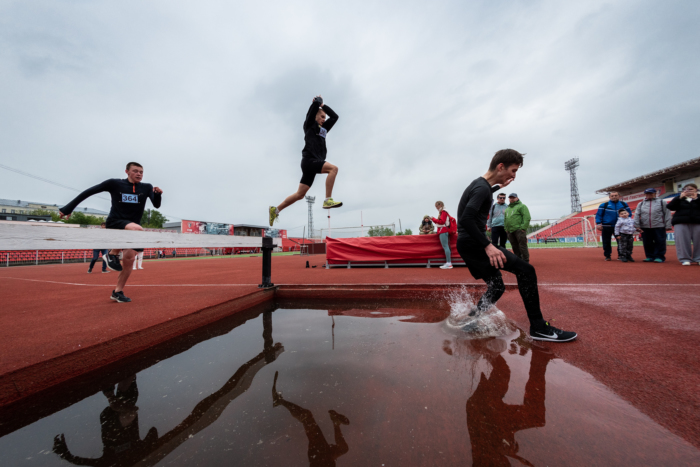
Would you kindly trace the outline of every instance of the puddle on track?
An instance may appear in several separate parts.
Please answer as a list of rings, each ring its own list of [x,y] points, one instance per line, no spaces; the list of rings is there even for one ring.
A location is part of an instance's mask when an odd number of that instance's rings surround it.
[[[268,465],[272,466],[321,465],[699,465],[700,452],[693,446],[666,430],[590,376],[528,340],[514,324],[506,336],[478,338],[447,325],[448,310],[425,309],[426,302],[336,306],[283,302],[276,311],[250,311],[191,334],[92,380],[73,391],[64,388],[60,396],[47,396],[23,412],[26,420],[15,414],[11,433],[6,419],[1,425],[0,464],[9,466],[96,465]]]

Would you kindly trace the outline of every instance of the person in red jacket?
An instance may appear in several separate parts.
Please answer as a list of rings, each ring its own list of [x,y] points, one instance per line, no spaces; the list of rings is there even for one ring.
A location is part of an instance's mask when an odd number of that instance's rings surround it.
[[[444,209],[444,203],[441,201],[436,201],[435,206],[439,213],[438,218],[433,218],[431,219],[437,228],[437,232],[442,246],[445,252],[446,262],[440,269],[452,269],[453,267],[451,263],[451,254],[449,242],[449,215]]]

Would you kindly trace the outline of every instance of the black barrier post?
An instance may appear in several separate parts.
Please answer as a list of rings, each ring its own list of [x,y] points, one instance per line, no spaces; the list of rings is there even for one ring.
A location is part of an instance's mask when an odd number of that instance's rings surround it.
[[[262,274],[262,284],[259,285],[259,288],[267,288],[275,286],[271,281],[271,253],[274,247],[273,243],[273,239],[270,237],[262,237],[262,257],[263,261]]]

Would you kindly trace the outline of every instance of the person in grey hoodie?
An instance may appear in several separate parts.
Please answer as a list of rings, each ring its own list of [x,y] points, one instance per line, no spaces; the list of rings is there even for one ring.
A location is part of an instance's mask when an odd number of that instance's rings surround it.
[[[656,191],[653,187],[645,190],[645,199],[638,204],[635,213],[634,224],[637,229],[641,229],[644,252],[646,257],[643,262],[651,262],[662,263],[666,260],[665,256],[667,247],[666,240],[666,232],[672,230],[672,216],[664,200],[656,198]]]
[[[506,193],[499,193],[497,196],[497,202],[491,206],[489,213],[489,217],[487,221],[487,230],[491,231],[491,237],[493,245],[497,247],[505,248],[508,236],[504,226],[505,212],[507,206],[505,203],[506,197]]]

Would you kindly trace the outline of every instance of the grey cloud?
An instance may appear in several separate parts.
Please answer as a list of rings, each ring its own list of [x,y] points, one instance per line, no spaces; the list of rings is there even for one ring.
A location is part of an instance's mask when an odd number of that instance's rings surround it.
[[[81,188],[122,173],[122,163],[135,158],[146,165],[146,177],[166,189],[163,211],[185,218],[264,224],[266,209],[296,189],[300,176],[301,125],[311,98],[319,92],[342,117],[328,137],[328,160],[341,167],[334,195],[346,204],[334,214],[334,225],[358,225],[362,210],[365,224],[398,222],[413,229],[439,198],[454,212],[463,188],[485,171],[492,153],[507,146],[529,153],[513,188],[530,207],[534,218],[558,217],[569,212],[569,187],[563,161],[580,156],[579,184],[582,199],[594,198],[599,187],[690,158],[699,138],[697,132],[700,67],[695,57],[700,46],[699,7],[691,2],[670,1],[464,3],[455,3],[396,2],[337,4],[326,2],[269,2],[263,5],[223,2],[195,5],[185,2],[162,4],[92,2],[34,6],[18,1],[1,8],[0,97],[2,101],[0,149],[4,163]],[[73,194],[1,171],[2,197],[63,202]],[[306,223],[306,207],[298,204],[283,212],[281,227],[296,227]],[[310,194],[323,198],[324,177],[319,177]],[[326,222],[318,203],[317,222]],[[97,200],[85,204],[104,209]]]

